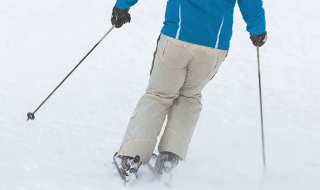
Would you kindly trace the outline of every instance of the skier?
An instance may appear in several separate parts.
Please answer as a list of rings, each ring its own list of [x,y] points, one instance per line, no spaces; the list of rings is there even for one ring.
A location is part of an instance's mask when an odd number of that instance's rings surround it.
[[[164,25],[159,36],[150,73],[150,80],[145,93],[139,101],[131,117],[119,151],[114,155],[114,159],[125,179],[134,178],[140,166],[147,163],[152,155],[166,116],[167,123],[158,147],[159,154],[156,160],[155,166],[160,174],[164,172],[168,173],[182,160],[186,160],[187,151],[202,107],[201,100],[201,92],[205,86],[215,75],[227,55],[232,34],[233,16],[234,8],[237,1],[244,20],[247,24],[247,29],[254,46],[261,46],[266,42],[267,36],[265,28],[265,15],[261,0],[168,0],[166,9]],[[136,4],[138,0],[117,0],[112,12],[111,22],[116,28],[120,28],[124,24],[131,21],[131,17],[129,13],[129,8]]]

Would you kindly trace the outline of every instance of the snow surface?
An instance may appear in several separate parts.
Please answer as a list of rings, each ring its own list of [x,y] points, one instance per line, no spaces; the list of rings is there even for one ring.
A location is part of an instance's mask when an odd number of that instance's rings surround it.
[[[151,181],[150,174],[144,166],[139,171],[140,179],[134,185],[124,186],[112,162],[112,156],[118,149],[130,117],[138,100],[143,94],[148,83],[152,57],[164,17],[166,1],[141,0],[130,11],[133,21],[120,29],[114,29],[36,114],[36,120],[26,122],[26,113],[34,111],[38,106],[85,55],[100,39],[111,26],[110,17],[115,0],[70,1],[62,0],[49,1],[31,0],[1,0],[0,6],[0,189],[11,190],[73,190],[88,189],[92,190],[121,189],[166,189],[165,185],[157,181]],[[173,172],[171,189],[250,190],[256,189],[271,190],[320,190],[320,84],[320,63],[319,59],[320,41],[320,2],[313,0],[296,1],[288,0],[269,0],[264,2],[267,20],[268,42],[261,49],[261,64],[267,164],[267,174],[263,178],[256,50],[249,39],[245,24],[237,6],[235,10],[234,35],[232,39],[229,54],[216,76],[203,92],[203,111],[189,149],[187,161],[181,162]]]

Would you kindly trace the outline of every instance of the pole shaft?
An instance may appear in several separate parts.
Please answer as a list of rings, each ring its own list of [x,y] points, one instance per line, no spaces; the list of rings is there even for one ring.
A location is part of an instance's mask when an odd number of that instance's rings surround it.
[[[64,82],[77,68],[87,57],[100,43],[112,30],[115,26],[112,26],[109,30],[100,40],[85,56],[74,68],[61,82],[50,94],[38,107],[33,113],[34,115],[41,107],[52,95]]]
[[[266,169],[265,147],[264,132],[263,116],[262,99],[262,91],[261,82],[260,65],[260,60],[259,51],[259,47],[257,47],[257,52],[258,68],[259,85],[260,104],[260,108],[261,122],[261,127],[262,143],[262,147],[263,159],[264,169]]]

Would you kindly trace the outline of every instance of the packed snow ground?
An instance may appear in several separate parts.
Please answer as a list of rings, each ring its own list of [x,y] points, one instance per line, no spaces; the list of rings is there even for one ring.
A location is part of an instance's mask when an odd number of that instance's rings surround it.
[[[119,147],[129,119],[138,100],[143,94],[148,83],[152,57],[163,21],[166,1],[157,1],[141,0],[130,11],[133,21],[120,29],[114,29],[107,37],[36,114],[36,120],[26,122],[26,113],[34,110],[99,40],[111,26],[110,17],[115,0],[72,1],[60,0],[50,1],[28,0],[12,0],[0,2],[0,189],[9,190],[69,190],[88,189],[92,190],[123,189],[163,189],[167,187],[160,182],[152,181],[148,170],[144,167],[139,170],[140,180],[134,185],[124,186],[112,162],[112,156]],[[320,190],[320,62],[318,57],[320,48],[319,2],[312,0],[297,1],[287,0],[269,0],[264,2],[267,20],[268,42],[261,49],[261,63],[267,163],[267,175],[263,177],[262,162],[256,48],[252,46],[238,7],[235,8],[234,32],[228,57],[222,65],[217,75],[203,92],[203,111],[191,144],[186,162],[181,162],[173,174],[172,189],[249,190],[253,189],[276,190]]]

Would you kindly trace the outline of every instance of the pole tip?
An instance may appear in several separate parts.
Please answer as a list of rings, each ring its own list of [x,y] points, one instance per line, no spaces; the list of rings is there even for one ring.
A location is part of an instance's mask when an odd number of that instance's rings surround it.
[[[33,113],[29,112],[28,114],[27,112],[27,118],[28,116],[27,122],[29,119],[34,120],[35,119],[35,115]]]

